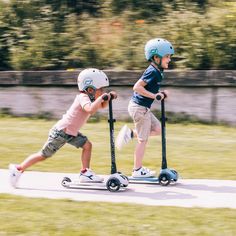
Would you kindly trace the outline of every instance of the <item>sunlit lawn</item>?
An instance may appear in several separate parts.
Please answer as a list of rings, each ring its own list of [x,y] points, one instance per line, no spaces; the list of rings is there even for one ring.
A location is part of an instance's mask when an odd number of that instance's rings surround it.
[[[131,204],[119,204],[92,202],[75,202],[67,200],[31,199],[6,195],[0,195],[0,214],[1,220],[0,235],[25,235],[29,236],[34,235],[59,235],[72,236],[70,235],[91,236],[144,236],[177,236],[188,235],[209,236],[221,236],[223,235],[232,236],[236,235],[236,227],[235,222],[236,214],[236,210],[228,209],[212,209],[190,208],[146,206]]]
[[[169,167],[176,169],[183,178],[187,178],[236,179],[236,164],[235,160],[236,154],[236,127],[216,126],[193,124],[184,125],[182,124],[167,124],[167,155]],[[28,155],[39,150],[47,139],[48,131],[56,121],[35,120],[20,118],[0,118],[1,143],[0,150],[0,168],[7,168],[9,163],[19,163]],[[89,138],[93,144],[92,167],[97,173],[105,174],[109,174],[110,170],[110,155],[109,132],[108,123],[106,121],[97,123],[89,123],[85,125],[82,131]],[[47,161],[43,162],[32,167],[30,170],[65,172],[79,172],[80,168],[80,158],[81,150],[69,145],[65,145],[58,153]],[[144,165],[159,171],[161,163],[161,142],[160,137],[152,137],[149,141],[145,154]],[[130,174],[133,166],[133,154],[135,143],[134,140],[121,151],[116,151],[117,163],[118,169],[128,175]],[[124,123],[115,123],[115,136]]]
[[[96,203],[88,202],[75,202],[67,200],[33,199],[0,194],[0,215],[1,219],[0,230],[0,235],[89,235],[93,236],[128,235],[166,236],[177,235],[210,235],[219,236],[224,235],[231,236],[236,235],[236,210],[230,209],[181,208],[175,207],[154,207],[131,204]],[[212,126],[196,124],[167,124],[167,149],[169,165],[177,170],[183,178],[196,178],[229,179],[236,180],[235,164],[236,150],[236,129],[232,127],[220,126]],[[39,150],[46,140],[48,131],[55,121],[35,120],[20,118],[0,118],[1,141],[0,150],[0,168],[7,168],[9,163],[20,163],[27,155]],[[82,131],[93,143],[93,154],[92,167],[97,173],[110,174],[110,152],[108,123],[104,121],[99,123],[88,123]],[[49,160],[34,166],[29,170],[65,172],[80,172],[80,158],[81,150],[77,150],[73,147],[66,145],[53,157]],[[153,169],[159,170],[161,161],[161,146],[160,137],[150,138],[146,152],[144,164]],[[131,173],[133,162],[133,153],[135,142],[132,142],[121,151],[116,153],[118,169],[127,175]],[[124,123],[117,123],[114,130],[116,134]]]

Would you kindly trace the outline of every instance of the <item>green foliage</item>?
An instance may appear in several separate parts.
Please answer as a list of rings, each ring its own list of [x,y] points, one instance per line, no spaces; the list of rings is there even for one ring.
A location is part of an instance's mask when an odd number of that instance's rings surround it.
[[[172,0],[167,2],[158,0],[139,1],[118,0],[108,0],[104,1],[98,0],[41,1],[37,0],[33,1],[23,0],[19,1],[13,0],[11,1],[0,1],[0,70],[12,69],[19,70],[54,69],[61,69],[93,66],[103,68],[130,69],[142,69],[146,67],[147,63],[144,58],[143,48],[147,40],[154,37],[164,37],[173,43],[176,50],[176,57],[173,61],[171,67],[182,69],[188,68],[195,69],[236,69],[235,55],[236,51],[236,3],[232,1],[221,2],[220,0],[193,0],[189,1],[179,0]],[[179,57],[183,60],[175,60]]]
[[[30,68],[39,69],[53,69],[62,67],[65,63],[64,57],[67,55],[70,50],[69,45],[70,41],[66,34],[62,34],[55,32],[48,34],[48,32],[53,32],[53,26],[50,22],[44,21],[46,22],[39,22],[38,24],[31,27],[31,31],[28,35],[30,39],[25,39],[21,40],[21,45],[14,45],[12,48],[12,63],[15,68],[22,69],[32,69]]]
[[[133,1],[127,0],[123,0],[119,1],[113,0],[112,3],[112,7],[113,11],[117,14],[122,14],[125,10],[129,10],[134,13],[132,18],[135,19],[140,19],[147,18],[151,19],[156,17],[158,13],[158,16],[163,15],[165,12],[164,8],[165,6],[164,1],[158,0],[151,0],[147,1],[139,0],[131,0]]]
[[[9,49],[8,40],[9,34],[8,36],[9,26],[5,21],[3,13],[3,8],[4,10],[5,4],[1,2],[0,3],[0,70],[8,69],[12,66],[10,64],[9,53]]]

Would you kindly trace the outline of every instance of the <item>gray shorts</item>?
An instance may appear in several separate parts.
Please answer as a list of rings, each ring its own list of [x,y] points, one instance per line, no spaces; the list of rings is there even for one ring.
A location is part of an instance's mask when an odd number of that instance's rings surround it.
[[[76,147],[77,148],[83,147],[83,146],[86,142],[88,140],[86,136],[85,136],[80,133],[79,132],[77,136],[74,136],[67,134],[62,130],[58,130],[54,127],[50,130],[48,139],[44,145],[40,152],[43,157],[50,157],[58,151],[64,144],[68,143]]]
[[[128,111],[133,120],[135,127],[135,128],[137,135],[138,140],[143,141],[147,141],[150,135],[151,131],[154,131],[161,128],[159,127],[161,126],[160,122],[154,115],[150,110],[149,108],[142,106],[139,105],[135,103],[131,100],[128,106]]]

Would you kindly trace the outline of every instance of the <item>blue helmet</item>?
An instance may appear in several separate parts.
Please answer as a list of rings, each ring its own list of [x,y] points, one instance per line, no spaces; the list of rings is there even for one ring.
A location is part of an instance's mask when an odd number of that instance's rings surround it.
[[[171,43],[168,41],[162,38],[156,38],[148,41],[145,46],[145,56],[148,61],[155,55],[159,57],[160,58],[164,57],[165,55],[170,54],[170,55],[174,54],[174,49]]]

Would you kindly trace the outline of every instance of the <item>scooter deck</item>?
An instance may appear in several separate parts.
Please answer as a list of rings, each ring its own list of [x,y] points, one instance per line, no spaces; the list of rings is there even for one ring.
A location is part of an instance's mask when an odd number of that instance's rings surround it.
[[[159,184],[159,178],[157,177],[148,177],[144,178],[142,177],[138,178],[140,177],[135,177],[129,176],[128,179],[129,179],[129,183],[145,184]]]
[[[86,183],[74,183],[72,182],[63,187],[70,189],[83,189],[98,190],[107,190],[106,184],[104,182]]]

